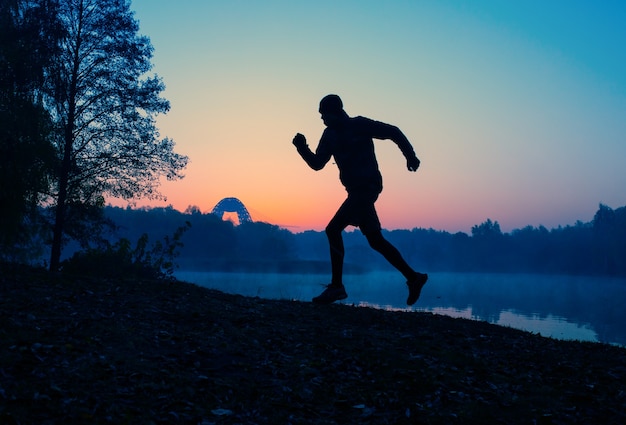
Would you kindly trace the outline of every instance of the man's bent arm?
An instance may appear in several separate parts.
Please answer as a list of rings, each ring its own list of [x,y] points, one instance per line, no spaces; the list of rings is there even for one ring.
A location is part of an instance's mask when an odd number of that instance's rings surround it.
[[[324,152],[320,149],[320,145],[315,153],[312,152],[309,147],[304,136],[298,133],[293,139],[293,143],[296,147],[299,154],[310,167],[315,170],[321,170],[326,164],[330,159],[331,155]]]
[[[411,144],[405,135],[398,127],[388,124],[372,120],[373,132],[375,138],[392,140],[399,148],[407,160],[407,164],[410,171],[415,171],[419,166],[420,161],[417,157]]]

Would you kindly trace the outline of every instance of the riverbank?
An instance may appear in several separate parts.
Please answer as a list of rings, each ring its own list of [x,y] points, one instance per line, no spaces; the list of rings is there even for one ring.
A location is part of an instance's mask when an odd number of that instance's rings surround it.
[[[552,424],[591,423],[625,423],[626,349],[602,344],[554,340],[521,331],[480,322],[423,313],[395,312],[341,305],[322,306],[286,300],[269,300],[231,295],[180,282],[128,281],[55,276],[29,269],[4,270],[0,280],[0,423],[13,424],[127,423],[140,424],[341,424],[348,423],[395,424],[539,423]]]

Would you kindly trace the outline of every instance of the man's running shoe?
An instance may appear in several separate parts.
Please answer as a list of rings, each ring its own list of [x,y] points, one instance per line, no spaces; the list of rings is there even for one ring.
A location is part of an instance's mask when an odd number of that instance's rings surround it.
[[[406,282],[408,286],[409,290],[409,294],[407,300],[407,305],[412,306],[419,298],[423,287],[428,279],[428,275],[421,273],[416,273],[414,278]]]
[[[313,298],[311,302],[318,304],[329,304],[339,300],[347,299],[347,294],[343,285],[328,284],[330,285],[326,285],[326,289],[318,296]]]

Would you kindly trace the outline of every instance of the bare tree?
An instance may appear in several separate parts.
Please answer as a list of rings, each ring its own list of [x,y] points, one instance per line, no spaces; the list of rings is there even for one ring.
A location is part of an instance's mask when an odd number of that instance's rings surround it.
[[[69,218],[82,209],[102,205],[104,195],[128,199],[146,197],[154,199],[163,197],[158,191],[161,176],[171,180],[180,179],[188,157],[175,153],[172,139],[161,138],[155,124],[155,115],[169,111],[169,101],[159,96],[165,87],[160,78],[150,74],[153,48],[148,37],[138,35],[138,24],[134,17],[128,0],[59,0],[59,18],[64,30],[60,51],[49,70],[46,104],[57,126],[56,146],[60,164],[48,198],[55,211],[50,266],[51,271],[58,268],[64,239],[71,229]]]

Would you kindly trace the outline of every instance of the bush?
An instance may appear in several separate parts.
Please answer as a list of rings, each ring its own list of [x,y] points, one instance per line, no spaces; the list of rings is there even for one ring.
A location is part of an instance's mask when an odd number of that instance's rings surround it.
[[[187,221],[184,226],[178,228],[172,237],[166,236],[163,242],[157,241],[148,249],[149,238],[145,233],[139,238],[135,247],[133,248],[130,241],[124,237],[114,244],[107,243],[104,248],[91,248],[77,252],[70,258],[62,263],[61,268],[64,273],[113,278],[171,279],[176,266],[174,261],[179,253],[179,248],[183,246],[180,240],[184,232],[192,225]]]

